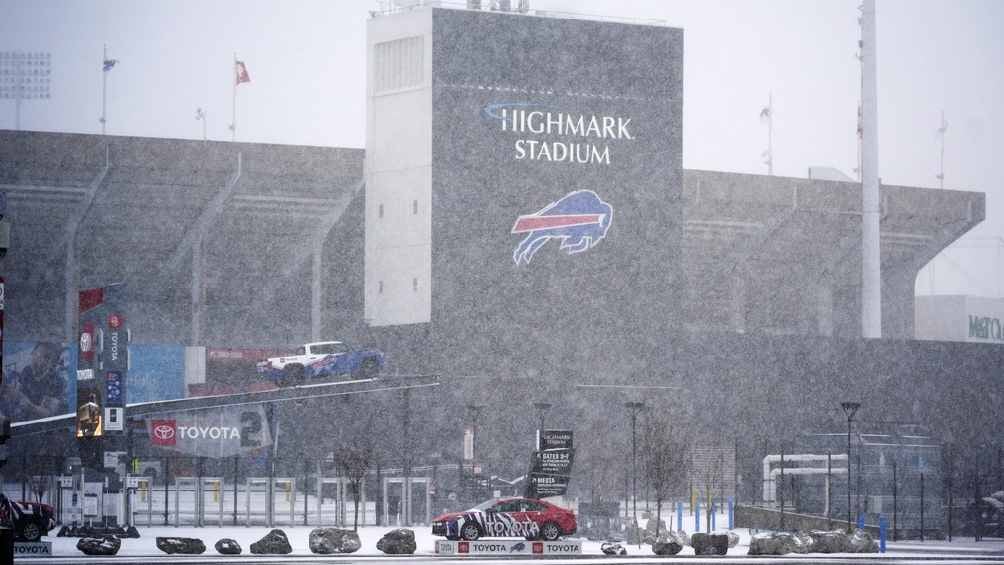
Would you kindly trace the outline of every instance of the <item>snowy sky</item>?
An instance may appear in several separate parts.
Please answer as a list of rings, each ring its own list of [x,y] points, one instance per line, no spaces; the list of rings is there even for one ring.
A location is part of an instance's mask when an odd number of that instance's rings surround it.
[[[237,97],[239,141],[354,147],[364,146],[365,26],[377,0],[221,0],[217,1],[49,0],[0,0],[0,50],[47,51],[52,54],[51,100],[22,104],[21,129],[100,133],[102,45],[120,62],[108,75],[108,134],[200,139],[203,125],[195,119],[196,107],[205,109],[210,139],[229,139],[233,53],[246,63],[252,82],[241,86]],[[767,131],[757,115],[773,93],[775,174],[804,177],[810,165],[831,165],[851,174],[856,164],[856,110],[860,78],[857,60],[857,0],[530,0],[532,9],[662,20],[685,31],[684,164],[685,168],[761,173]],[[1004,2],[993,0],[878,0],[880,175],[885,183],[937,187],[939,145],[936,133],[942,109],[947,116],[946,187],[987,192],[987,220],[918,277],[917,293],[1004,295],[1004,168],[993,163],[1004,151],[1004,37],[997,28],[1004,19]],[[0,129],[15,127],[15,102],[0,99]]]

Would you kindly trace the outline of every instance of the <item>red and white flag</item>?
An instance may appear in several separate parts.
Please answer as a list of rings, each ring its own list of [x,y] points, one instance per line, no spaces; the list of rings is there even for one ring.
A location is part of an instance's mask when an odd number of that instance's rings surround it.
[[[250,82],[250,77],[244,62],[242,61],[235,61],[235,85],[239,85],[241,83]]]

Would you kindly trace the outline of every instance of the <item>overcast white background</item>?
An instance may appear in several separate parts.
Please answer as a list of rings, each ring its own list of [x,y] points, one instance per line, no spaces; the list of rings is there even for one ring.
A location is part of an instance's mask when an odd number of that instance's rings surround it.
[[[365,131],[365,28],[377,0],[225,1],[0,1],[0,50],[49,51],[52,55],[51,99],[22,104],[21,127],[28,130],[99,133],[102,44],[119,63],[108,75],[108,134],[200,139],[203,125],[194,118],[197,106],[207,110],[210,139],[229,140],[233,53],[246,62],[252,81],[238,88],[238,141],[363,148]],[[856,160],[856,114],[860,76],[856,53],[859,36],[857,0],[530,0],[532,9],[656,19],[685,30],[683,162],[685,168],[765,173],[760,154],[766,146],[766,128],[758,118],[769,92],[773,92],[775,174],[804,177],[810,165],[832,165],[852,175]],[[878,26],[880,175],[885,183],[937,187],[938,127],[942,108],[947,116],[946,187],[986,192],[987,220],[946,253],[918,277],[917,293],[1004,296],[1004,170],[1001,165],[1004,87],[1004,2],[993,0],[878,0]],[[15,128],[15,102],[1,100],[0,128]]]

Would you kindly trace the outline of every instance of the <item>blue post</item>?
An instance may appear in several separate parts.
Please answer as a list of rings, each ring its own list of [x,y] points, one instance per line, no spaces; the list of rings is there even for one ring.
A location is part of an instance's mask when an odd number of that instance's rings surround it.
[[[734,501],[732,497],[728,497],[728,529],[730,530],[734,529]]]
[[[864,513],[859,513],[857,521],[857,528],[860,529],[864,529],[865,525],[865,518]]]
[[[677,502],[677,530],[682,532],[683,528],[682,526],[683,522],[683,502]]]
[[[700,501],[698,500],[694,506],[694,519],[695,527],[694,532],[700,532]]]
[[[717,529],[716,525],[716,521],[717,507],[713,502],[709,510],[710,514],[711,524],[710,522],[711,532]]]
[[[885,516],[881,515],[879,517],[879,535],[880,539],[879,544],[879,549],[880,553],[886,553],[886,547],[887,523]]]

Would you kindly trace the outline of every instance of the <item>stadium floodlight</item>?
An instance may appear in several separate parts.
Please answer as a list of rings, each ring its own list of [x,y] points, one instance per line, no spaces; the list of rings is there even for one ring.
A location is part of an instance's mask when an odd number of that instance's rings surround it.
[[[50,98],[51,64],[51,53],[38,51],[27,52],[16,50],[14,51],[0,51],[0,99],[7,100],[15,100],[15,130],[20,130],[20,120],[21,104],[23,100],[46,100]]]

